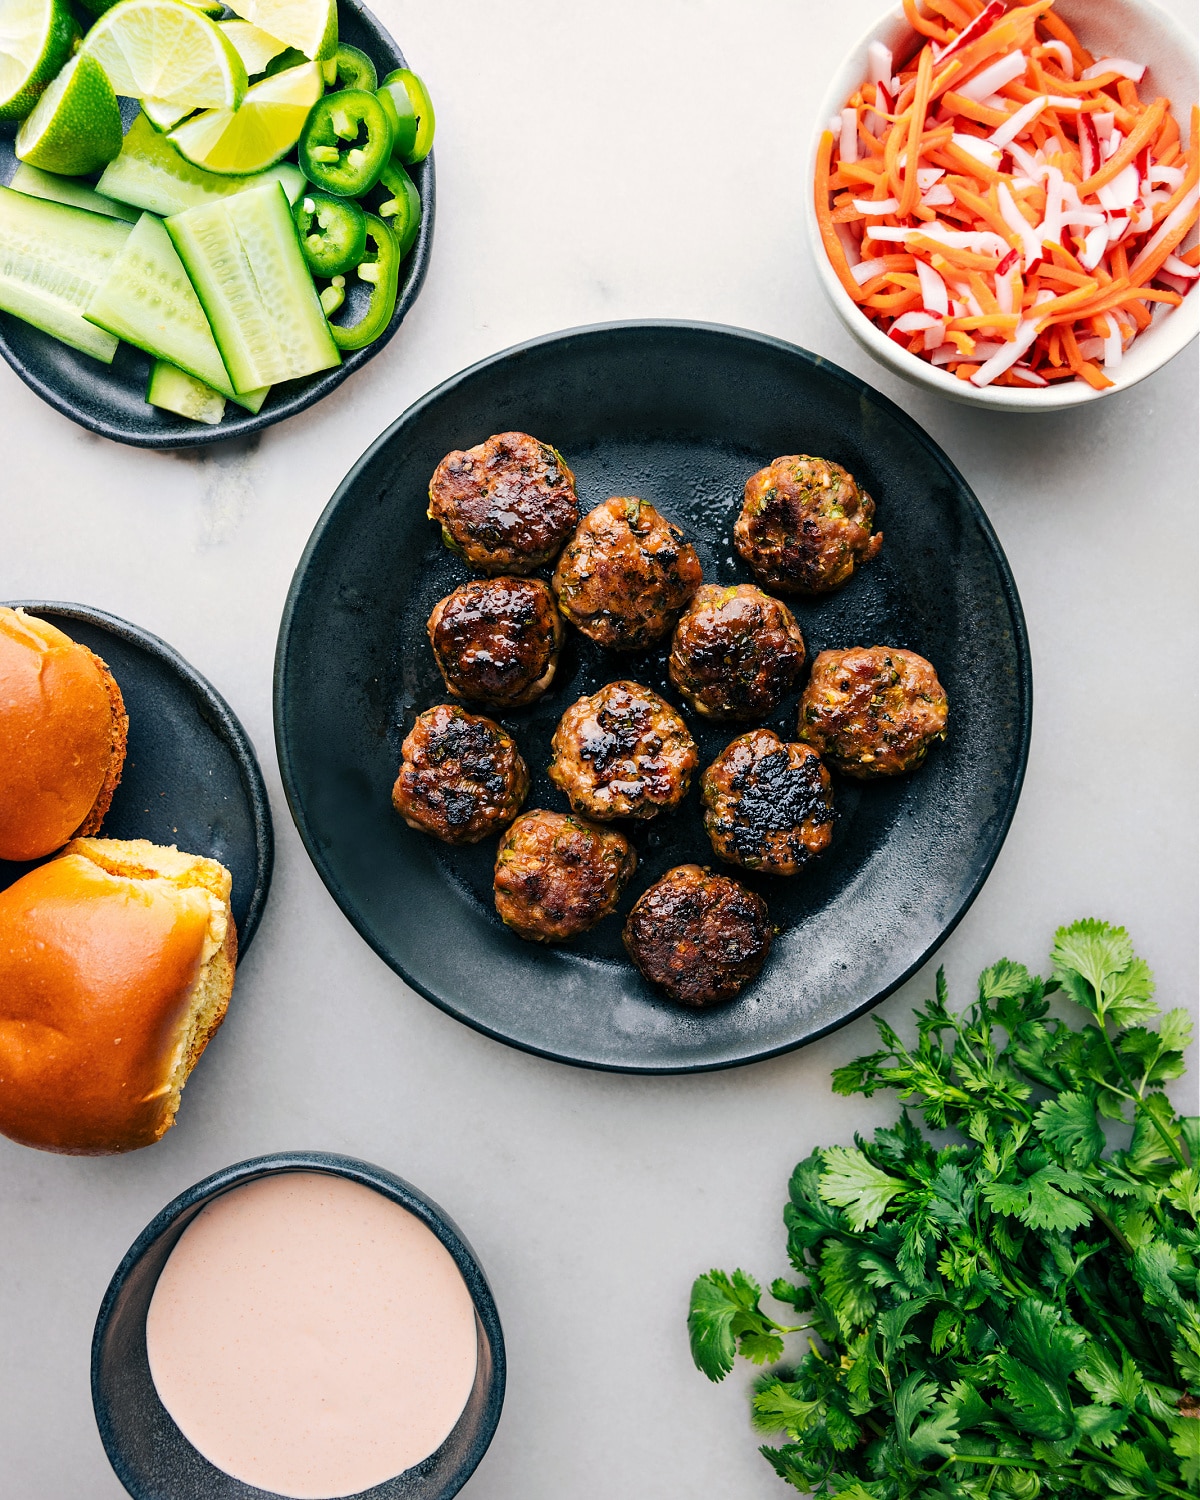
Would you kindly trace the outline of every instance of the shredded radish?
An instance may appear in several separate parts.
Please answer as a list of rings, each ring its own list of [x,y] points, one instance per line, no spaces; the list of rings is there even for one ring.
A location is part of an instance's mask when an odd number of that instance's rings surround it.
[[[941,275],[924,261],[917,259],[916,264],[923,305],[926,311],[944,317],[949,315],[949,298],[947,286]]]
[[[962,51],[971,43],[982,37],[994,23],[1002,19],[1006,8],[1002,0],[989,0],[982,10],[962,31],[958,36],[942,48],[934,47],[933,60],[939,63],[944,62],[958,52]]]
[[[860,262],[851,268],[851,273],[858,284],[862,285],[887,271],[887,263],[881,259],[873,259]]]
[[[1024,75],[1028,66],[1028,60],[1023,52],[1016,52],[1002,58],[956,89],[956,93],[974,102],[984,102],[1007,84]]]
[[[1130,267],[1130,276],[1135,276],[1148,262],[1161,245],[1174,235],[1174,232],[1194,218],[1197,205],[1200,200],[1200,188],[1192,187],[1179,204],[1163,221],[1157,231],[1142,249]]]
[[[1173,254],[1169,254],[1163,262],[1163,270],[1186,281],[1200,278],[1200,268],[1189,264]]]
[[[1075,77],[1074,60],[1069,47],[1065,42],[1057,39],[1052,39],[1041,42],[1042,51],[1046,53],[1053,53],[1058,59],[1065,75],[1069,80]]]
[[[857,110],[847,107],[840,114],[840,138],[839,153],[842,161],[856,161],[858,157]]]
[[[854,207],[861,213],[867,216],[885,216],[891,214],[895,214],[899,207],[898,199],[893,198],[877,200],[870,200],[856,199],[852,200]]]
[[[1013,113],[1005,124],[994,130],[988,139],[994,147],[1004,148],[1025,130],[1047,105],[1049,101],[1045,95],[1031,101]]]
[[[994,170],[999,166],[1002,154],[1000,149],[989,141],[972,134],[955,132],[952,136],[952,143],[961,150],[974,157],[988,167]]]
[[[1006,372],[1029,350],[1038,334],[1038,324],[1032,320],[1025,320],[1020,324],[1013,340],[981,365],[970,377],[972,383],[980,387],[991,384],[998,376]]]
[[[1114,73],[1135,83],[1140,83],[1146,71],[1146,65],[1115,57],[1105,57],[1084,69],[1080,76],[1081,80],[1085,81]]]

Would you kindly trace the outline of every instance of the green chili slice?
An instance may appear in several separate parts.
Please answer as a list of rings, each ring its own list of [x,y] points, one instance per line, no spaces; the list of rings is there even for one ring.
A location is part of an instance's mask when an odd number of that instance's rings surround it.
[[[349,325],[329,324],[333,338],[340,349],[350,351],[365,347],[381,335],[390,321],[396,304],[400,260],[395,236],[384,221],[371,214],[366,214],[367,238],[374,252],[357,266],[357,278],[371,286],[370,297],[366,311],[357,322]]]
[[[396,238],[398,258],[402,260],[412,248],[420,228],[422,216],[422,204],[417,188],[402,165],[393,157],[382,173],[379,184],[390,196],[379,205],[378,214],[389,224]]]
[[[311,271],[317,276],[330,277],[346,272],[362,261],[366,247],[366,214],[356,202],[312,190],[300,194],[292,211],[305,259]]]
[[[352,89],[374,92],[378,86],[377,72],[374,63],[363,51],[344,43],[339,45],[333,59],[335,87],[339,89]]]
[[[338,197],[361,197],[377,183],[391,156],[392,130],[388,117],[377,96],[364,90],[344,89],[316,101],[307,118],[299,142],[299,160],[306,177],[317,187]]]
[[[426,86],[418,75],[407,69],[400,69],[387,74],[376,93],[388,114],[394,137],[393,151],[405,164],[412,165],[425,159],[433,145],[436,123],[432,102]]]

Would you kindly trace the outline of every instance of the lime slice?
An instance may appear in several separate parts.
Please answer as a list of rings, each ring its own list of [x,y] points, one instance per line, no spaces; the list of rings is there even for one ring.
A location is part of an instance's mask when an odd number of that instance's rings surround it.
[[[23,119],[68,58],[77,30],[65,0],[5,0],[0,7],[0,119]]]
[[[209,110],[179,125],[168,137],[183,156],[197,166],[222,175],[244,175],[258,172],[278,161],[296,144],[310,110],[324,92],[320,63],[310,62],[262,80],[249,88],[239,109]]]
[[[82,51],[70,59],[43,94],[16,134],[15,153],[20,160],[40,169],[70,176],[83,175],[101,169],[121,151],[122,123],[115,93],[103,69]]]
[[[270,35],[254,24],[243,20],[219,21],[220,28],[236,49],[249,76],[262,74],[273,59],[286,50],[287,44]]]
[[[338,30],[336,0],[237,0],[229,6],[235,13],[290,46],[294,47],[309,59],[320,61],[334,56],[338,42]]]
[[[193,6],[174,0],[121,0],[101,16],[85,38],[83,50],[103,67],[116,93],[139,99],[149,98],[183,108],[237,108],[247,88],[246,71],[233,45],[214,22]]]
[[[158,130],[165,132],[173,128],[195,111],[188,105],[180,105],[157,99],[142,99],[141,104],[142,111]]]

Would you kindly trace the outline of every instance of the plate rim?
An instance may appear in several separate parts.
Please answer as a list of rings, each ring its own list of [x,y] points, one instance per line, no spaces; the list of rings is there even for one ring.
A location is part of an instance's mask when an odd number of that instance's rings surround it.
[[[294,416],[322,401],[384,348],[396,334],[423,287],[431,257],[436,209],[434,150],[413,170],[421,178],[422,220],[407,276],[400,288],[392,319],[381,335],[362,349],[348,353],[335,368],[316,373],[314,385],[297,391],[273,409],[269,404],[257,413],[243,411],[231,422],[210,426],[193,422],[196,431],[137,432],[96,416],[31,370],[11,347],[4,321],[12,313],[0,317],[0,355],[21,381],[44,402],[77,425],[100,436],[129,446],[160,451],[180,451],[247,437]],[[337,0],[385,36],[404,67],[408,66],[405,55],[385,25],[362,0]]]
[[[316,522],[294,570],[281,616],[273,670],[272,701],[276,754],[289,813],[312,864],[341,913],[377,956],[415,992],[457,1021],[494,1040],[532,1055],[597,1072],[654,1076],[716,1072],[762,1062],[805,1047],[867,1013],[908,981],[951,936],[974,902],[993,869],[1010,831],[1025,779],[1032,736],[1033,702],[1032,659],[1027,625],[1012,569],[986,512],[959,468],[920,424],[881,391],[824,356],[777,336],[732,325],[685,319],[631,319],[576,326],[524,340],[478,360],[444,380],[416,400],[390,423],[350,467]],[[864,394],[904,428],[955,480],[996,564],[1011,624],[1017,661],[1020,714],[1016,766],[1009,793],[990,848],[955,914],[936,938],[894,981],[836,1020],[797,1039],[734,1058],[670,1064],[613,1063],[575,1057],[508,1036],[466,1014],[413,978],[364,928],[314,836],[297,789],[292,750],[286,731],[284,685],[292,626],[309,565],[350,486],[396,432],[449,392],[486,370],[548,345],[613,334],[666,331],[694,333],[764,346],[811,365],[861,398]]]
[[[224,696],[174,648],[145,628],[96,607],[70,602],[26,599],[1,601],[9,607],[23,609],[36,615],[55,615],[91,624],[150,653],[170,668],[203,702],[220,727],[221,734],[231,748],[253,816],[256,855],[255,882],[242,926],[238,933],[238,963],[242,962],[258,929],[268,897],[274,866],[274,831],[266,785],[253,742]]]

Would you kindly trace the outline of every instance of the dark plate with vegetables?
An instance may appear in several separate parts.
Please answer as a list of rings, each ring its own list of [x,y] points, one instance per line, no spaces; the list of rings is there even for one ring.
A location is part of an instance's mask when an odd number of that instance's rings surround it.
[[[805,351],[762,335],[696,324],[632,322],[556,334],[496,355],[436,388],[401,417],[357,463],[327,508],[298,566],[281,625],[275,684],[276,739],[289,806],[316,867],[350,920],[384,960],[427,998],[484,1033],[536,1053],[591,1067],[654,1073],[724,1067],[790,1050],[846,1022],[906,980],[957,923],[985,880],[1008,830],[1024,774],[1031,718],[1030,659],[1019,599],[1000,546],[970,489],[939,448],[903,412],[852,375]],[[444,454],[516,428],[555,445],[575,472],[582,511],[613,495],[639,495],[684,529],[710,582],[750,581],[731,540],[745,480],[780,454],[806,452],[842,462],[875,498],[883,551],[836,595],[793,605],[809,651],[876,642],[910,648],[932,660],[950,698],[950,734],[916,774],[866,784],[837,779],[832,847],[820,860],[787,880],[737,872],[766,902],[779,934],[763,973],[730,1004],[692,1013],[659,998],[632,968],[621,947],[621,925],[634,900],[672,866],[695,860],[716,867],[695,786],[679,809],[630,828],[640,865],[615,914],[569,946],[548,948],[523,941],[501,924],[491,901],[495,841],[453,849],[407,827],[389,802],[403,739],[418,712],[447,699],[424,629],[433,605],[469,576],[426,517],[428,481]],[[530,706],[500,716],[533,772],[526,808],[566,809],[547,774],[551,734],[567,706],[615,678],[631,678],[679,703],[666,678],[666,648],[617,656],[570,630],[553,689]],[[687,713],[705,767],[740,727],[705,723]],[[799,683],[768,724],[790,740],[796,728]]]
[[[253,745],[231,708],[211,684],[169,645],[141,627],[89,606],[59,602],[5,601],[53,624],[100,656],[118,681],[129,717],[128,747],[122,777],[98,836],[121,839],[144,839],[221,861],[232,874],[231,905],[238,933],[239,957],[243,958],[259,925],[271,881],[274,841],[268,797]],[[6,888],[33,865],[0,861],[0,888]]]
[[[435,171],[432,154],[407,169],[420,196],[422,212],[419,233],[400,265],[395,307],[382,332],[364,347],[344,350],[340,365],[273,385],[259,411],[246,410],[230,402],[220,423],[208,426],[146,402],[153,361],[150,355],[122,340],[110,365],[92,358],[9,313],[0,311],[0,352],[24,382],[59,411],[81,425],[108,438],[142,447],[183,448],[255,432],[311,407],[375,355],[395,333],[420,291],[431,253],[435,211]],[[407,65],[399,47],[369,9],[355,0],[338,0],[340,40],[370,57],[380,79]],[[0,183],[9,184],[18,165],[14,152],[14,125],[0,125]],[[338,317],[352,322],[364,312],[371,287],[349,275],[346,290],[349,306]],[[131,100],[123,105],[128,123]]]

